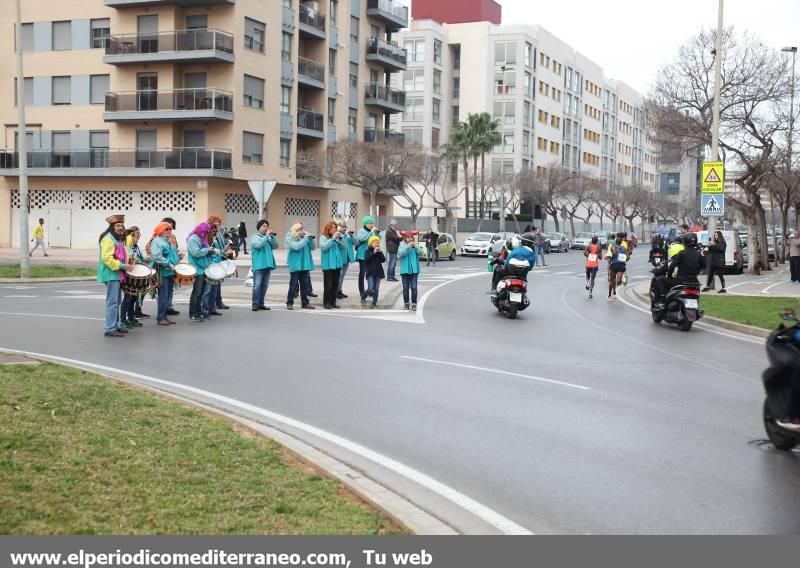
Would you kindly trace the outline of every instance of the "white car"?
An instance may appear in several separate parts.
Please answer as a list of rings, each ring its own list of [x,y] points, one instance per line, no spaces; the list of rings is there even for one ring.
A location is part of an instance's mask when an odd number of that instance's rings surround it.
[[[581,232],[573,239],[572,244],[572,248],[577,249],[585,249],[591,242],[593,237],[596,236],[594,233],[588,232]]]
[[[466,239],[460,249],[461,256],[488,256],[490,252],[499,253],[502,249],[507,239],[516,236],[520,236],[515,233],[502,233],[480,232],[472,235]]]

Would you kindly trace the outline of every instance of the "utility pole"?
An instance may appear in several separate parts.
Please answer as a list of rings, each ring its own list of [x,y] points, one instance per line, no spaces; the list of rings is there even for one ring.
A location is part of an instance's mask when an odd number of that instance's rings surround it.
[[[506,232],[506,198],[505,175],[505,115],[505,102],[502,103],[501,146],[501,156],[500,179],[501,192],[500,201],[499,232]],[[506,71],[514,71],[512,67],[502,66],[504,91],[505,91],[505,75]],[[515,132],[513,136],[515,140]]]
[[[712,145],[712,161],[720,161],[719,151],[720,109],[721,74],[722,54],[723,20],[723,10],[724,0],[719,0],[718,17],[715,51],[715,80],[713,110]],[[708,220],[708,230],[710,235],[713,235],[716,230],[716,217],[711,216]]]
[[[27,168],[27,135],[25,117],[25,94],[23,64],[23,49],[21,11],[20,0],[16,0],[16,64],[17,86],[18,129],[17,144],[19,175],[19,196],[20,200],[19,221],[20,278],[30,278],[29,234],[28,227],[28,206],[29,202]]]

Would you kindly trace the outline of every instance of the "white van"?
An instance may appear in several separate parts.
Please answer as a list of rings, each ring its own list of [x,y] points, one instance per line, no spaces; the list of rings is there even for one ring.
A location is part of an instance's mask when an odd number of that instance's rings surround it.
[[[737,274],[742,274],[744,267],[744,261],[742,248],[738,233],[734,231],[722,230],[721,232],[726,242],[725,262],[726,272]],[[697,234],[699,244],[704,248],[708,247],[710,236],[709,231],[700,231]]]

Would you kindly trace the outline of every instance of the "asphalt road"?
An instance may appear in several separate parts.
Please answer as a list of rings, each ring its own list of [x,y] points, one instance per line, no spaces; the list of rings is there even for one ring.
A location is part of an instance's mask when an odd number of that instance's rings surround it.
[[[121,369],[222,395],[213,403],[231,410],[238,401],[269,411],[319,429],[313,432],[288,422],[280,427],[351,463],[466,532],[500,532],[505,527],[490,515],[465,511],[464,501],[399,471],[398,463],[447,486],[499,516],[533,532],[584,533],[800,533],[800,455],[773,452],[750,442],[764,438],[759,414],[763,395],[759,377],[766,361],[762,344],[697,328],[689,333],[651,323],[649,316],[619,301],[607,302],[601,289],[588,301],[581,276],[582,254],[548,255],[549,268],[532,274],[530,288],[534,305],[512,322],[498,315],[489,304],[485,259],[463,259],[426,271],[420,293],[439,287],[425,299],[422,313],[302,312],[232,310],[211,323],[156,329],[151,322],[120,341],[102,338],[102,288],[86,283],[0,287],[0,347],[33,351]],[[341,438],[393,460],[392,464],[377,463],[352,448],[336,446]],[[631,283],[645,279],[646,267],[636,255],[631,270]]]

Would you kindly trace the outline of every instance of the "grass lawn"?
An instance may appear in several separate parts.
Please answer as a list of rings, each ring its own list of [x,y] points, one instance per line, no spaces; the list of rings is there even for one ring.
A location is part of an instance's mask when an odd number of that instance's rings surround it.
[[[779,314],[784,308],[793,308],[800,316],[800,302],[797,298],[777,297],[757,297],[708,294],[703,294],[701,300],[701,308],[710,316],[767,329],[775,329],[781,321]]]
[[[80,267],[69,267],[54,265],[31,265],[31,278],[38,278],[63,277],[81,277],[96,276],[96,268]],[[20,274],[20,268],[19,264],[13,265],[4,264],[0,266],[0,278],[19,278]]]
[[[0,366],[0,534],[370,534],[403,533],[401,528],[345,490],[339,482],[324,479],[277,444],[223,419],[98,376],[50,364]]]

